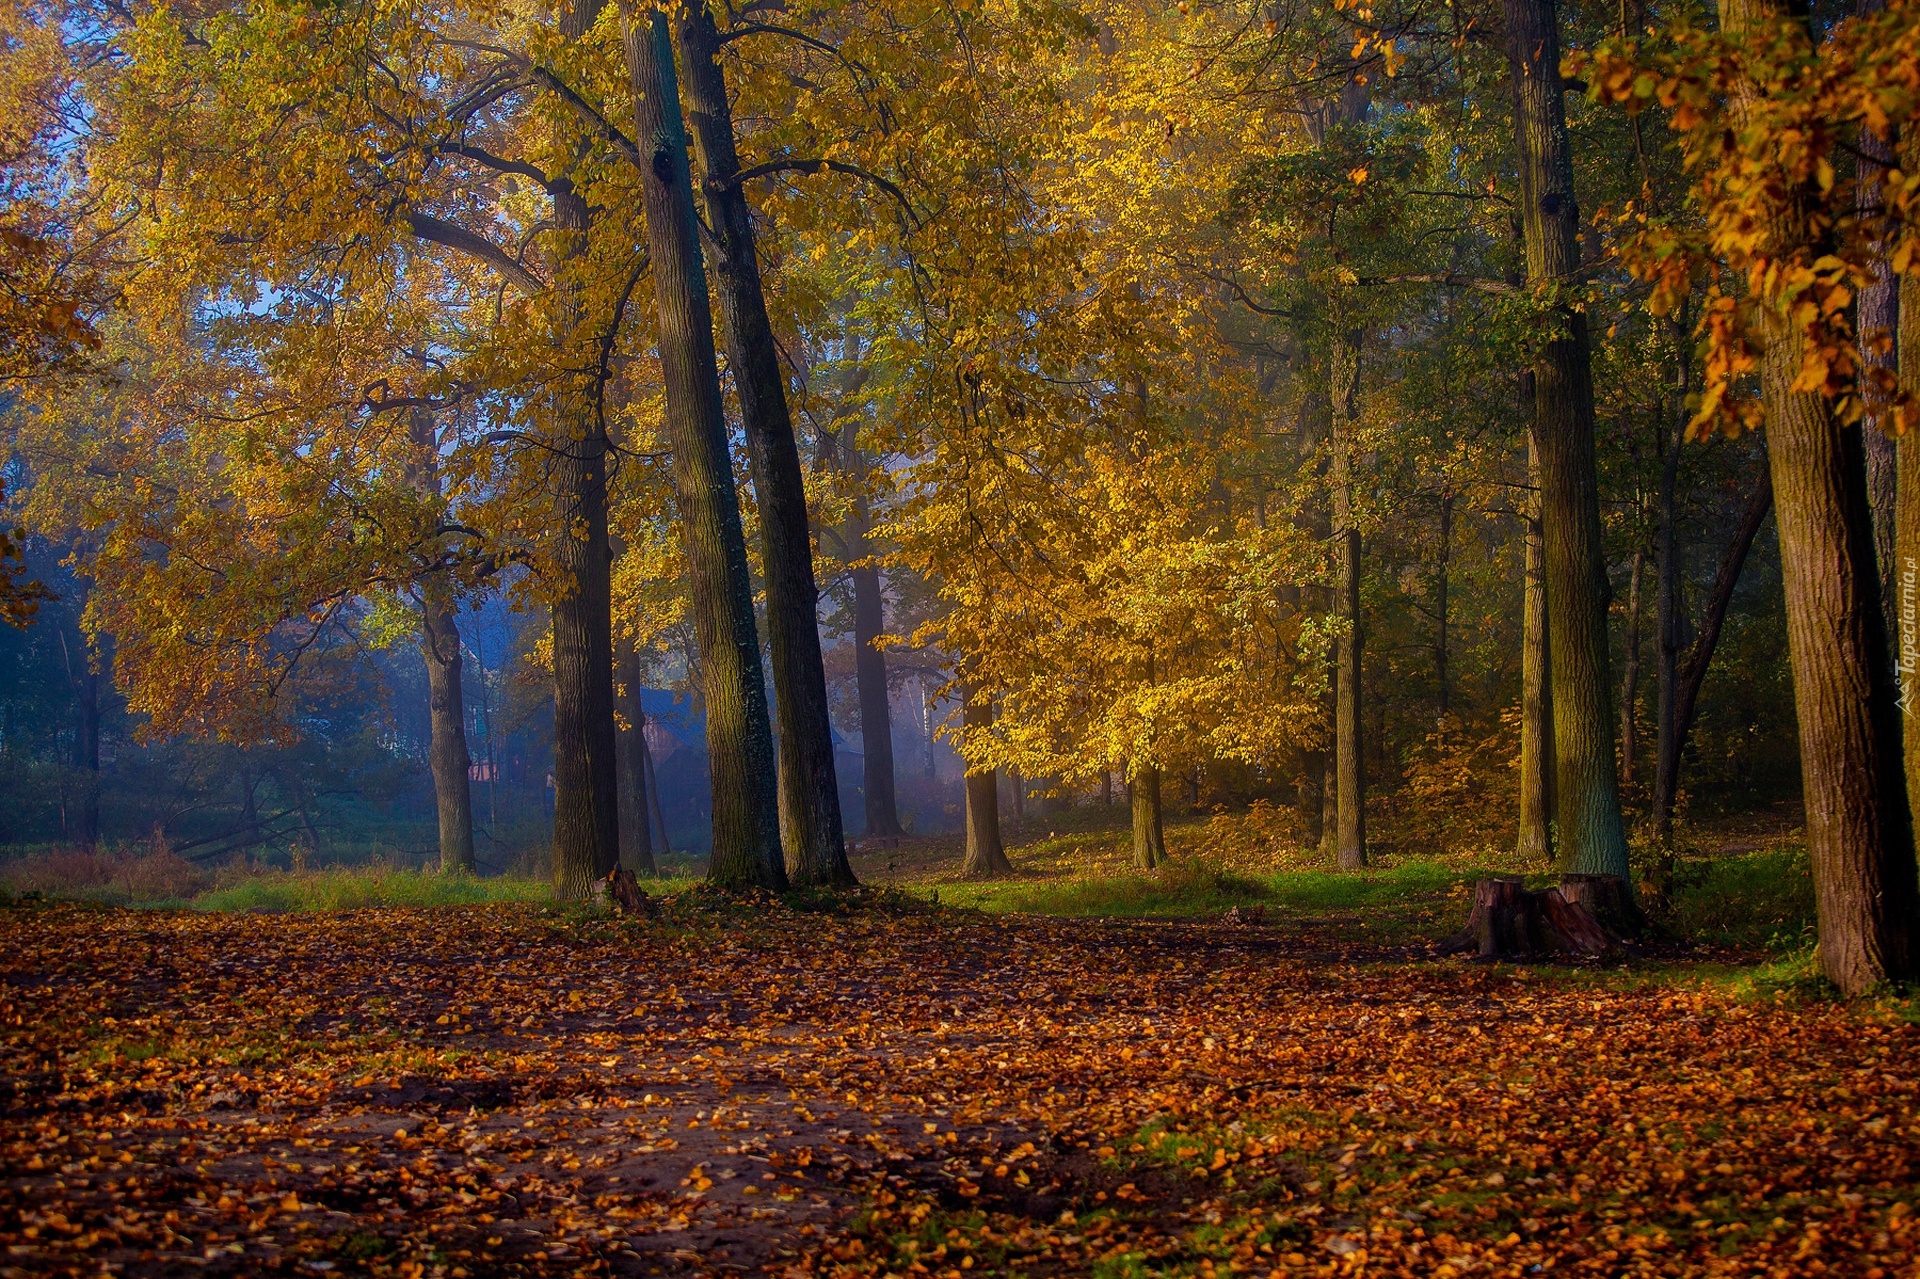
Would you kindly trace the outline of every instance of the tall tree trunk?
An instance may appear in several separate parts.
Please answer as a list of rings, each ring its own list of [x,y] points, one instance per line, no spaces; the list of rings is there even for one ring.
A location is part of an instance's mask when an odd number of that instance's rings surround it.
[[[430,711],[430,756],[436,798],[441,872],[471,874],[476,870],[469,772],[471,761],[465,730],[462,649],[451,592],[442,574],[433,574],[422,585],[422,618],[421,648],[428,678]]]
[[[441,871],[447,873],[475,871],[470,776],[471,759],[466,735],[462,643],[456,621],[457,601],[445,570],[429,572],[419,584],[422,611],[421,650],[428,680],[430,720],[430,768],[435,790]],[[411,485],[438,519],[441,496],[439,440],[433,410],[417,405],[408,415],[411,452],[407,473]]]
[[[1142,869],[1155,869],[1167,861],[1164,837],[1161,786],[1161,771],[1156,765],[1137,766],[1128,785],[1131,814],[1132,844],[1135,866]]]
[[[1442,495],[1439,513],[1439,549],[1438,570],[1435,591],[1435,626],[1434,653],[1437,690],[1437,715],[1444,720],[1450,711],[1449,664],[1449,626],[1450,550],[1453,533],[1454,494],[1450,491]]]
[[[1901,770],[1901,723],[1879,593],[1861,428],[1842,425],[1824,395],[1792,390],[1803,364],[1804,335],[1769,299],[1754,310],[1761,390],[1776,508],[1822,969],[1845,994],[1856,995],[1887,979],[1902,979],[1914,971],[1914,915],[1920,908],[1908,798]],[[1764,247],[1807,244],[1818,196],[1811,188],[1788,189],[1760,224]],[[1721,0],[1721,27],[1737,37],[1756,27],[1805,41],[1810,36],[1772,0]],[[1741,115],[1764,89],[1744,82],[1734,89]]]
[[[1012,874],[1012,868],[1003,848],[999,818],[998,774],[993,768],[978,770],[969,767],[965,777],[965,853],[961,874],[963,878],[977,879],[994,878]],[[962,685],[962,725],[969,734],[989,731],[995,718],[991,700],[978,695],[971,686]]]
[[[1671,849],[1673,837],[1673,813],[1677,798],[1680,740],[1676,715],[1681,635],[1679,587],[1680,568],[1676,523],[1676,496],[1679,466],[1688,414],[1685,405],[1691,367],[1685,358],[1680,363],[1680,379],[1664,443],[1657,515],[1657,586],[1656,590],[1657,674],[1656,762],[1653,807],[1656,840],[1662,849]],[[1685,311],[1672,327],[1678,350],[1685,352]]]
[[[1335,694],[1336,860],[1341,869],[1358,869],[1368,864],[1365,838],[1362,679],[1364,636],[1360,609],[1361,541],[1353,509],[1352,472],[1361,333],[1336,324],[1330,361],[1332,420],[1332,473],[1336,575],[1336,605],[1342,625],[1335,642],[1335,661],[1338,672]]]
[[[622,860],[637,874],[653,875],[658,872],[654,857],[645,740],[646,716],[643,701],[642,666],[635,640],[624,636],[619,645],[619,673],[617,694],[624,726],[620,730],[617,744],[621,781],[621,814]]]
[[[577,381],[556,390],[557,426],[551,433],[551,473],[555,483],[555,555],[563,585],[551,605],[554,680],[553,879],[562,899],[588,896],[592,881],[611,872],[618,863],[618,795],[612,686],[611,557],[607,519],[607,457],[610,449],[597,399],[599,388]],[[586,201],[564,177],[552,186],[552,219],[559,232],[560,254],[570,266],[558,273],[564,347],[577,351],[586,337],[590,303],[577,265],[586,257],[592,213]],[[571,40],[581,38],[597,18],[600,0],[575,0],[561,19],[562,35]]]
[[[713,848],[708,879],[721,887],[785,889],[788,882],[780,832],[775,758],[765,684],[762,678],[750,580],[737,494],[733,487],[708,295],[700,249],[669,32],[664,14],[620,0],[625,49],[635,100],[636,142],[648,161],[643,188],[677,502],[685,527],[697,638],[703,659],[713,806]]]
[[[1518,856],[1536,865],[1550,860],[1553,854],[1554,788],[1553,729],[1551,668],[1540,492],[1540,472],[1535,430],[1530,427],[1527,433],[1530,492],[1527,507],[1523,573],[1522,698],[1520,734],[1520,774]],[[1523,376],[1530,409],[1532,375]]]
[[[1607,625],[1608,592],[1594,459],[1594,410],[1585,313],[1559,302],[1550,313],[1552,332],[1535,353],[1535,429],[1540,453],[1560,864],[1567,872],[1629,876],[1627,848],[1617,789]],[[1561,288],[1579,267],[1578,216],[1564,106],[1555,0],[1503,0],[1514,109],[1529,284]]]
[[[894,760],[886,656],[874,643],[885,632],[884,597],[877,568],[863,562],[871,552],[868,544],[869,514],[864,496],[857,499],[849,530],[849,556],[855,561],[850,570],[854,594],[854,631],[857,693],[863,748],[863,788],[867,836],[897,837],[903,834],[897,811]]]
[[[804,479],[786,397],[777,344],[766,310],[749,207],[740,180],[727,87],[717,59],[721,45],[709,6],[703,2],[678,5],[674,32],[684,67],[694,140],[706,177],[702,187],[723,330],[740,409],[758,505],[780,761],[782,838],[790,877],[800,884],[855,884],[846,856],[828,699],[818,630],[817,597]]]
[[[1897,588],[1896,611],[1898,705],[1903,736],[1903,768],[1909,813],[1920,812],[1920,433],[1909,431],[1897,443],[1896,543],[1894,561]],[[1910,395],[1920,395],[1920,281],[1910,274],[1900,277],[1897,350],[1899,389]],[[1911,173],[1920,162],[1920,129],[1913,129],[1901,145],[1904,167]]]
[[[585,898],[593,881],[610,873],[618,863],[618,790],[613,692],[610,570],[611,554],[607,516],[607,457],[610,450],[602,421],[583,390],[569,387],[559,393],[564,418],[553,442],[551,469],[557,484],[555,511],[557,558],[565,587],[552,602],[554,694],[554,883],[561,898]],[[570,242],[569,257],[584,256],[590,215],[585,199],[569,188],[555,192],[553,217]],[[585,319],[585,302],[577,297],[566,303],[577,328]]]
[[[1620,776],[1623,787],[1633,782],[1636,761],[1637,729],[1636,719],[1641,641],[1641,607],[1642,581],[1647,558],[1647,550],[1643,547],[1635,550],[1630,574],[1620,715]]]
[[[1761,375],[1782,558],[1809,838],[1814,866],[1822,968],[1849,996],[1913,971],[1911,931],[1916,904],[1915,867],[1907,792],[1900,766],[1901,724],[1878,596],[1861,429],[1839,425],[1823,396],[1788,391],[1801,367],[1799,335],[1777,324],[1761,360]]]
[[[1901,293],[1884,253],[1884,243],[1871,263],[1874,279],[1858,293],[1856,316],[1862,371],[1862,389],[1868,412],[1863,436],[1869,505],[1872,511],[1873,539],[1887,635],[1898,636],[1900,626],[1896,596],[1897,446],[1881,427],[1886,397],[1870,375],[1876,371],[1897,374],[1897,352],[1888,338],[1898,333]],[[1889,141],[1863,126],[1855,140],[1858,153],[1856,207],[1862,219],[1871,223],[1884,217],[1884,173],[1895,164]],[[1886,0],[1858,0],[1857,13],[1864,18],[1884,9]]]

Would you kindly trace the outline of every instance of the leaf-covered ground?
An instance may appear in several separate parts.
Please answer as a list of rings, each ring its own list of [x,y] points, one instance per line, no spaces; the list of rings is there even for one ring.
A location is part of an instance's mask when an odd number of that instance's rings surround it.
[[[7,1274],[515,1274],[753,1272],[1115,1274],[1914,1274],[1920,1250],[1914,1219],[1916,1032],[1893,1008],[1735,995],[1669,964],[1657,976],[1480,966],[1356,941],[1345,927],[1288,917],[1267,925],[992,917],[879,899],[835,915],[684,895],[660,921],[615,921],[526,905],[288,915],[213,915],[31,906],[0,910],[0,1024],[6,1092],[0,1144],[0,1268]]]

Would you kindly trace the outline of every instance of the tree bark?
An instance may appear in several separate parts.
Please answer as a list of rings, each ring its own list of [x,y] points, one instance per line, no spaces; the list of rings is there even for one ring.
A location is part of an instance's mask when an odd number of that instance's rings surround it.
[[[1781,555],[1822,970],[1848,996],[1914,972],[1914,915],[1920,908],[1909,805],[1901,767],[1901,722],[1877,578],[1862,429],[1841,424],[1824,395],[1792,390],[1803,364],[1804,336],[1791,320],[1765,301],[1755,309],[1755,333]],[[1812,230],[1819,195],[1810,188],[1787,188],[1761,222],[1763,245],[1821,247]],[[1792,34],[1800,23],[1773,0],[1721,0],[1721,28],[1737,36],[1750,27],[1777,28]],[[1764,89],[1744,83],[1735,87],[1735,104],[1751,103]]]
[[[1336,325],[1330,359],[1332,422],[1333,537],[1336,554],[1336,605],[1342,626],[1336,638],[1335,742],[1336,800],[1335,855],[1340,869],[1359,869],[1368,864],[1365,835],[1362,676],[1364,637],[1360,608],[1361,540],[1353,512],[1352,487],[1353,436],[1356,426],[1361,332]]]
[[[1543,539],[1540,512],[1538,452],[1532,428],[1527,431],[1530,490],[1524,542],[1522,689],[1518,855],[1526,862],[1547,862],[1552,856],[1554,775],[1551,670]],[[1524,377],[1530,394],[1532,378]]]
[[[1539,450],[1553,712],[1559,859],[1565,871],[1629,876],[1627,849],[1617,790],[1607,626],[1608,592],[1594,459],[1594,408],[1585,314],[1555,297],[1547,317],[1553,329],[1537,350],[1534,367],[1535,427]],[[1529,283],[1542,290],[1563,289],[1580,264],[1577,208],[1565,114],[1554,0],[1503,0],[1514,109]]]
[[[554,681],[553,876],[557,894],[564,899],[585,899],[618,862],[618,797],[612,688],[611,555],[607,518],[607,458],[610,448],[596,398],[599,390],[578,379],[555,390],[556,428],[550,432],[551,472],[555,486],[555,543],[560,585],[551,606]],[[556,274],[563,364],[568,363],[566,347],[579,345],[588,316],[587,283],[577,272],[587,253],[592,211],[568,178],[562,177],[550,185],[559,255],[569,266]],[[576,41],[591,28],[599,11],[599,0],[575,0],[560,20],[563,37]]]
[[[1010,875],[1013,869],[1003,847],[999,819],[998,775],[995,769],[973,770],[970,766],[965,777],[965,855],[961,871],[962,878],[985,879]],[[991,701],[978,695],[972,686],[962,685],[962,724],[969,734],[988,731],[993,724],[994,712]]]
[[[621,0],[624,46],[635,99],[636,143],[648,160],[643,185],[676,497],[683,521],[702,662],[713,803],[710,881],[721,887],[784,889],[788,883],[780,832],[775,759],[738,498],[733,486],[708,295],[701,255],[668,28],[664,14]]]
[[[1161,770],[1156,766],[1137,767],[1128,785],[1131,814],[1134,863],[1138,868],[1152,870],[1166,863],[1167,857],[1164,838],[1161,786]]]
[[[551,444],[555,494],[556,557],[564,586],[552,603],[554,694],[554,883],[562,899],[585,899],[618,862],[618,791],[613,694],[610,567],[612,558],[607,517],[607,457],[611,449],[600,417],[581,388],[569,387],[558,393],[563,418]],[[553,216],[571,258],[584,257],[591,213],[583,197],[566,185],[553,194]],[[576,282],[564,304],[575,329],[585,320],[585,305]]]
[[[846,857],[829,707],[818,627],[817,596],[804,480],[779,361],[779,351],[766,310],[749,207],[742,187],[726,83],[717,59],[721,42],[707,4],[678,5],[674,32],[684,67],[694,140],[706,177],[702,187],[718,299],[758,504],[778,737],[782,839],[789,875],[795,883],[851,885],[857,882]]]
[[[1520,876],[1501,875],[1478,881],[1467,928],[1441,946],[1441,954],[1453,954],[1471,950],[1482,960],[1521,959],[1556,953],[1588,958],[1609,957],[1620,948],[1615,935],[1592,911],[1596,903],[1615,914],[1636,913],[1625,881],[1616,877],[1568,875],[1558,887],[1529,892]]]
[[[1903,770],[1909,813],[1920,812],[1920,436],[1911,430],[1897,442],[1896,543],[1894,557],[1896,588],[1897,703],[1903,738]],[[1900,277],[1897,350],[1899,389],[1920,397],[1920,281],[1910,274]],[[1902,145],[1904,167],[1911,173],[1920,161],[1920,132],[1918,128]]]
[[[643,701],[642,668],[636,643],[627,637],[619,645],[618,697],[625,726],[620,730],[617,744],[621,783],[621,825],[622,861],[638,874],[657,875],[654,856],[645,739],[646,716]]]
[[[1620,713],[1620,780],[1623,787],[1633,783],[1637,754],[1637,728],[1636,719],[1641,641],[1641,607],[1642,581],[1647,559],[1646,548],[1635,550],[1630,573]]]
[[[1809,836],[1814,868],[1822,969],[1849,996],[1913,972],[1911,931],[1916,903],[1914,852],[1900,746],[1901,723],[1879,602],[1860,428],[1840,426],[1823,396],[1788,391],[1801,366],[1798,336],[1781,326],[1770,335],[1760,366],[1782,558]]]
[[[430,713],[430,758],[436,798],[441,872],[445,873],[476,871],[469,772],[471,761],[465,730],[461,642],[450,592],[443,575],[432,575],[422,585],[422,618],[421,648],[428,678]]]
[[[856,679],[863,748],[863,790],[867,836],[898,837],[904,834],[897,813],[894,757],[886,656],[874,643],[884,632],[884,597],[877,568],[859,563],[871,553],[867,542],[869,515],[864,497],[857,499],[850,525],[849,554],[856,563],[850,570],[854,595],[854,626]]]

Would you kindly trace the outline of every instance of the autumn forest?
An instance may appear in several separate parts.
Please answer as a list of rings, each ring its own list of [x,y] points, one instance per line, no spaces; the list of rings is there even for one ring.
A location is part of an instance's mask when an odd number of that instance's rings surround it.
[[[1425,1275],[1914,1274],[1920,957],[1920,12],[1910,0],[672,0],[0,0],[0,1274]]]

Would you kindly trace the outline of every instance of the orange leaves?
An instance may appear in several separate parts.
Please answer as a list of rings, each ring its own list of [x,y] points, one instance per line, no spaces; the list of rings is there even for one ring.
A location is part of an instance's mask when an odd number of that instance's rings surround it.
[[[1611,1273],[1628,1263],[1674,1274],[1796,1269],[1816,1253],[1835,1269],[1905,1273],[1920,1257],[1912,1186],[1920,1139],[1914,1027],[1871,1010],[1718,994],[1709,988],[1396,959],[1357,967],[1329,959],[1325,942],[1204,923],[1110,925],[876,911],[836,917],[682,903],[644,928],[522,908],[255,917],[9,910],[2,1061],[16,1088],[0,1137],[14,1179],[0,1190],[0,1241],[35,1272],[111,1260],[130,1274],[216,1249],[238,1272],[276,1259],[398,1274],[409,1264],[544,1274],[662,1262],[686,1248],[750,1271],[777,1260],[801,1273],[854,1274],[1094,1270],[1331,1272],[1364,1251],[1370,1269]],[[1183,1046],[1215,1041],[1202,1066],[1110,1052],[1150,1010],[1158,1035]],[[180,1037],[158,1056],[106,1035],[165,1023]],[[720,1044],[738,1086],[720,1099],[692,1058],[716,1059]]]
[[[1616,251],[1634,274],[1655,284],[1648,304],[1659,314],[1672,311],[1699,272],[1717,266],[1746,283],[1746,297],[1738,303],[1712,289],[1700,325],[1708,374],[1692,430],[1736,432],[1758,424],[1748,381],[1761,351],[1774,342],[1793,342],[1800,360],[1791,391],[1824,395],[1849,422],[1864,412],[1856,335],[1847,308],[1882,255],[1902,274],[1912,271],[1918,225],[1904,209],[1909,183],[1896,169],[1883,177],[1884,215],[1861,216],[1852,163],[1837,163],[1854,130],[1868,127],[1883,135],[1906,127],[1920,109],[1920,43],[1910,5],[1902,4],[1874,17],[1848,19],[1817,45],[1801,23],[1768,14],[1716,32],[1676,25],[1650,44],[1616,38],[1566,60],[1568,73],[1587,75],[1595,97],[1636,112],[1655,101],[1667,109],[1695,179],[1691,199],[1702,224],[1696,233],[1649,225],[1617,242]]]

